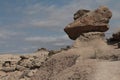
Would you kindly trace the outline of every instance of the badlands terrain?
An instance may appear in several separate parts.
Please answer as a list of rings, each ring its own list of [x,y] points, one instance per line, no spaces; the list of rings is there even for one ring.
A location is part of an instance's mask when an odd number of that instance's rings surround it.
[[[95,10],[92,11],[83,9],[76,12],[73,17],[74,21],[66,26],[64,29],[65,33],[66,32],[70,39],[74,40],[74,41],[73,45],[65,47],[60,50],[52,50],[50,51],[44,48],[39,49],[35,52],[31,54],[16,55],[14,54],[4,54],[0,55],[0,80],[120,80],[120,33],[119,31],[113,34],[111,38],[107,39],[105,39],[105,32],[109,30],[109,22],[112,16],[112,12],[108,8],[104,6],[100,6]]]

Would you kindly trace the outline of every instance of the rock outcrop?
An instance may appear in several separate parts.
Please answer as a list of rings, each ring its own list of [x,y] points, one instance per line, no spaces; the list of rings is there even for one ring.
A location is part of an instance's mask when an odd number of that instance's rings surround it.
[[[109,24],[108,26],[109,21],[112,16],[112,12],[106,7],[104,6],[102,6],[97,9],[93,11],[85,10],[81,10],[77,11],[74,15],[74,19],[75,21],[67,25],[64,30],[68,35],[70,38],[70,39],[75,40],[83,33],[92,32],[104,32],[108,30],[109,28]]]

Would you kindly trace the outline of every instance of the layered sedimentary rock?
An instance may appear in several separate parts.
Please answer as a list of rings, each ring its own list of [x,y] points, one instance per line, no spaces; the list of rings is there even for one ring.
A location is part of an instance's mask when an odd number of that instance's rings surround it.
[[[83,33],[92,32],[104,32],[108,30],[109,28],[109,24],[108,26],[109,21],[112,16],[112,12],[106,7],[104,6],[102,6],[97,9],[93,11],[85,10],[81,10],[77,11],[74,15],[74,22],[71,23],[66,26],[64,30],[68,35],[70,38],[70,39],[75,40]]]
[[[95,47],[100,46],[107,46],[107,45],[104,39],[105,35],[103,32],[89,32],[87,33],[82,33],[74,42],[73,47],[77,48],[84,47],[89,47],[90,46],[94,47],[97,46]],[[99,45],[98,46],[98,44],[99,44]]]

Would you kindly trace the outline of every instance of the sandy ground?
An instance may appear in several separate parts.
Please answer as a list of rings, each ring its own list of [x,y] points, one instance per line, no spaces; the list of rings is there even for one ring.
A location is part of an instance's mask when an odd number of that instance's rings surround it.
[[[100,62],[96,64],[96,71],[92,80],[120,80],[120,61],[116,61],[108,62],[110,61],[106,61],[104,62]]]

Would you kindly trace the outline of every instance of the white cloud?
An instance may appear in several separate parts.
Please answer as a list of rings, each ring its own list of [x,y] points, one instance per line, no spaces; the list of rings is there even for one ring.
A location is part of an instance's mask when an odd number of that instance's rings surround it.
[[[36,46],[36,48],[34,48],[34,50],[38,48],[43,47],[50,49],[57,49],[61,47],[64,47],[68,45],[71,45],[72,41],[69,39],[67,35],[63,35],[61,36],[48,36],[50,37],[46,36],[42,37],[38,36],[34,37],[29,37],[25,38],[25,41],[30,44],[34,44],[30,47],[34,46]],[[34,45],[35,44],[37,45]],[[32,48],[30,48],[30,49],[31,49]]]
[[[56,38],[52,37],[29,37],[25,39],[26,41],[39,42],[51,42],[56,41]]]
[[[57,26],[61,24],[62,23],[54,20],[48,20],[46,21],[33,21],[32,24],[33,26],[42,27],[49,27],[53,26],[53,27]]]
[[[14,36],[18,35],[18,33],[6,30],[0,30],[0,38],[4,39],[9,38],[12,36]]]
[[[42,37],[38,36],[34,37],[29,37],[25,38],[25,41],[34,42],[39,42],[48,43],[52,42],[63,41],[68,40],[70,39],[66,36],[68,35],[64,35],[62,36],[46,36]]]
[[[61,42],[59,43],[55,43],[52,45],[59,46],[70,45],[69,43]]]
[[[115,20],[120,19],[120,10],[112,10],[113,16],[112,18]]]
[[[77,10],[85,8],[83,9],[90,9],[97,8],[99,6],[104,5],[110,2],[112,0],[86,0],[88,1],[84,0],[71,0],[71,2],[68,2],[70,3],[59,7],[55,5],[47,6],[42,5],[38,3],[27,8],[26,13],[27,16],[28,14],[29,18],[32,16],[36,16],[35,15],[39,17],[41,17],[39,18],[34,18],[29,19],[30,26],[31,25],[35,26],[34,27],[36,26],[41,28],[42,27],[46,27],[50,29],[57,29],[55,28],[59,29],[63,28],[69,23],[73,21],[73,15]],[[115,11],[115,12],[113,11],[115,15],[112,17],[117,18],[119,17],[119,12]],[[40,16],[44,16],[44,19],[43,17],[41,18],[42,17]]]
[[[29,6],[25,9],[24,14],[25,12],[27,17],[28,15],[28,19],[29,25],[33,25],[35,28],[35,26],[40,27],[46,27],[50,29],[63,28],[69,23],[73,21],[73,14],[78,10],[81,8],[87,9],[91,9],[92,7],[93,1],[91,0],[92,1],[77,0],[72,0],[70,3],[62,6],[59,6],[59,7],[55,5],[47,6],[41,5],[40,3],[34,4],[36,5]]]
[[[102,4],[106,4],[112,0],[95,0],[97,3]]]
[[[111,35],[114,33],[118,32],[119,30],[120,32],[120,26],[119,22],[115,22],[117,23],[112,24],[112,26],[109,31],[110,33],[111,31]]]
[[[21,23],[17,25],[20,25],[20,27],[23,26],[23,28],[26,27],[31,27],[29,26],[36,27],[54,29],[60,29],[64,28],[67,24],[73,21],[73,15],[77,10],[85,8],[83,9],[92,9],[97,7],[101,5],[104,5],[105,2],[106,4],[110,2],[112,0],[86,0],[88,1],[84,0],[71,0],[68,4],[61,6],[59,6],[59,7],[53,4],[54,5],[47,6],[40,4],[42,3],[37,3],[33,5],[33,4],[26,7],[25,8],[23,11],[23,12],[27,17],[28,18],[24,17],[27,19],[23,19],[24,21],[23,20],[23,25],[21,25]],[[116,18],[119,16],[118,13],[119,12],[115,12],[113,13],[118,15],[115,15],[115,19]]]

